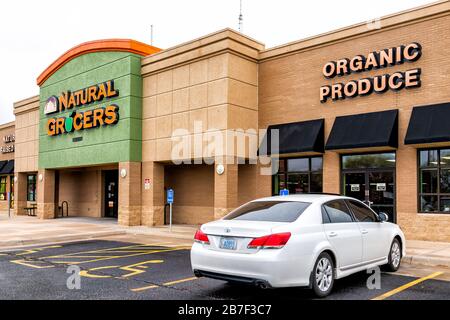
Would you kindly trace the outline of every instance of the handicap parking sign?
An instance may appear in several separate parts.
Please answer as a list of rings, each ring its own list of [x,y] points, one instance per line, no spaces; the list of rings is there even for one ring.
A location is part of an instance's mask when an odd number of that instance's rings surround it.
[[[280,196],[288,196],[289,194],[289,190],[287,189],[283,189],[281,190],[280,191]]]
[[[167,203],[169,203],[169,204],[174,202],[174,190],[172,189],[168,189],[167,192]]]

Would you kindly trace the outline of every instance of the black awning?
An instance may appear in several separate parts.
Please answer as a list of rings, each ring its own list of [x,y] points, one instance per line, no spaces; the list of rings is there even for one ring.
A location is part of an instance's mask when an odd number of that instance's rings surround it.
[[[305,152],[316,152],[320,153],[324,152],[324,120],[322,119],[308,121],[291,123],[274,125],[269,126],[263,142],[267,148],[267,155],[276,154],[285,154]],[[273,130],[278,130],[279,144],[279,149],[277,153],[276,150],[271,150],[272,140],[276,134]]]
[[[3,166],[0,170],[0,174],[10,174],[14,173],[14,160],[9,160],[11,161],[7,161],[6,165]],[[1,168],[1,163],[0,166]]]
[[[6,165],[8,161],[6,160],[4,161],[0,161],[0,173],[1,171],[5,165]]]
[[[446,142],[450,141],[450,103],[442,103],[433,105],[417,107],[413,108],[405,140],[405,144],[419,144],[441,142]]]
[[[389,110],[387,111],[377,112],[337,117],[336,118],[325,147],[326,150],[351,149],[356,148],[379,147],[389,147],[398,148],[398,110]]]

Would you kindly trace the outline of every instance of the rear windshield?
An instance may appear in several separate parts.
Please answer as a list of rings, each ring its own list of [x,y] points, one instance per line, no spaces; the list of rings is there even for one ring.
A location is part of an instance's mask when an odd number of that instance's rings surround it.
[[[224,220],[239,220],[256,221],[279,222],[286,222],[288,223],[296,221],[310,204],[306,202],[282,201],[258,201],[256,202],[251,202],[233,211],[228,215],[224,217]]]

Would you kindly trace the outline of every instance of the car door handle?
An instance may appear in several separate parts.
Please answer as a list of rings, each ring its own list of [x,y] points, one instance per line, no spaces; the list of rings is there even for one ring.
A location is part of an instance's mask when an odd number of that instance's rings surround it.
[[[335,232],[331,232],[327,235],[330,237],[336,237],[338,234]]]
[[[364,229],[360,231],[362,232],[360,233],[364,234],[368,234],[369,233],[368,230]]]

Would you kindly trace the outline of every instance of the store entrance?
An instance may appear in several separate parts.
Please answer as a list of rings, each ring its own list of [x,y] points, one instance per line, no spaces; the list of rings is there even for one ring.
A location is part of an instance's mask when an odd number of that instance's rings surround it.
[[[388,154],[376,154],[357,156],[343,156],[343,170],[342,174],[343,188],[343,194],[347,196],[353,197],[362,201],[369,205],[375,212],[383,212],[387,213],[391,222],[396,222],[395,197],[395,153]],[[356,157],[351,159],[345,157]],[[361,157],[367,157],[362,160]]]
[[[118,218],[118,170],[109,170],[104,172],[104,179],[105,193],[104,191],[105,196],[104,211],[104,217],[113,218]]]

